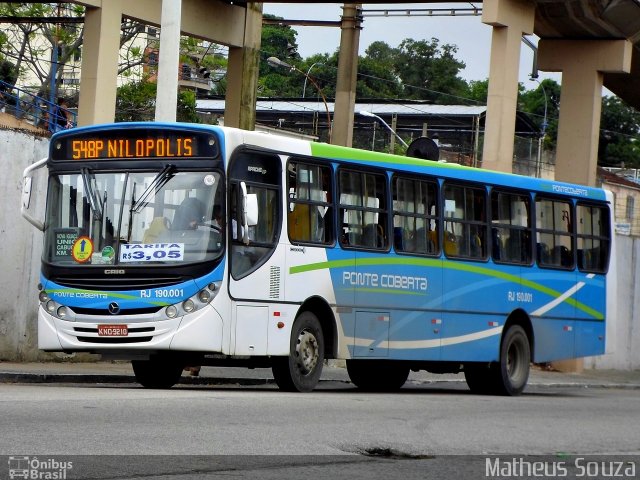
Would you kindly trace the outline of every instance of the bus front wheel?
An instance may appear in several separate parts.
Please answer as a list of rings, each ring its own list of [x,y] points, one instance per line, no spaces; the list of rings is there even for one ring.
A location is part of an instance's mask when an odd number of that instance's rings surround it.
[[[407,379],[409,374],[409,368],[401,363],[388,361],[366,360],[357,360],[351,359],[346,361],[347,372],[352,383],[360,389],[367,391],[387,392],[399,390],[403,386]]]
[[[181,363],[166,358],[158,357],[152,357],[148,360],[133,360],[132,365],[136,381],[146,388],[159,389],[166,389],[170,388],[178,382],[182,374],[183,366]]]
[[[324,356],[324,339],[321,325],[317,317],[312,312],[302,312],[295,321],[291,332],[290,353],[287,357],[273,357],[272,370],[276,383],[281,390],[295,392],[308,392],[313,390],[319,381],[322,371]]]

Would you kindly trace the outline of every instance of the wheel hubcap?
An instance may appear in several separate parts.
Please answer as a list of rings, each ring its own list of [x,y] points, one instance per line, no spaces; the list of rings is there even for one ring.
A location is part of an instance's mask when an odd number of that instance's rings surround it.
[[[296,347],[296,356],[300,371],[304,374],[310,373],[317,365],[319,355],[318,348],[318,343],[316,337],[310,332],[306,330],[303,330],[298,337]]]

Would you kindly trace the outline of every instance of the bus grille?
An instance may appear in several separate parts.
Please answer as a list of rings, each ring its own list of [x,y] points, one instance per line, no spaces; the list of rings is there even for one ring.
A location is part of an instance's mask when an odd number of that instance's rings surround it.
[[[152,340],[152,336],[136,337],[89,337],[80,336],[76,337],[78,341],[87,343],[110,344],[140,343],[148,342]]]

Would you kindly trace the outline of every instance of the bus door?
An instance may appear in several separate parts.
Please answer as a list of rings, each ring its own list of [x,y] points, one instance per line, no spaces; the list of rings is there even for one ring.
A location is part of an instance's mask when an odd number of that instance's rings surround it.
[[[231,351],[237,355],[266,355],[268,326],[270,321],[269,302],[283,300],[283,283],[284,248],[278,248],[281,225],[281,159],[276,155],[244,148],[233,156],[230,166],[226,224],[229,241],[229,294],[235,301],[232,324],[232,340]]]

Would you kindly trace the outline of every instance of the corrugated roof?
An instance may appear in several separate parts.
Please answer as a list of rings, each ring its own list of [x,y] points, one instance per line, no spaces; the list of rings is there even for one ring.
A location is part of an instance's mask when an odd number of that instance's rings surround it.
[[[379,115],[417,115],[476,116],[484,114],[487,106],[440,105],[413,103],[365,103],[355,103],[355,112],[366,111]],[[314,112],[325,113],[326,109],[323,101],[298,99],[282,100],[259,99],[256,104],[256,112]],[[201,111],[223,111],[225,106],[225,99],[197,99],[196,108]],[[330,112],[334,111],[334,102],[327,102],[327,106]]]

